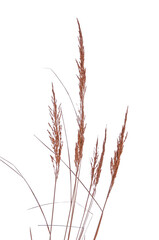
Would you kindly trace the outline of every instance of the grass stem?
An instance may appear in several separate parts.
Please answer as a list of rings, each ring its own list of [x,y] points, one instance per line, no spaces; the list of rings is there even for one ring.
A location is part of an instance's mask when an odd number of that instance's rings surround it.
[[[51,220],[50,229],[50,233],[49,240],[51,240],[52,234],[53,221],[54,211],[55,201],[56,189],[57,181],[57,177],[55,176],[54,190],[53,199],[52,211]]]

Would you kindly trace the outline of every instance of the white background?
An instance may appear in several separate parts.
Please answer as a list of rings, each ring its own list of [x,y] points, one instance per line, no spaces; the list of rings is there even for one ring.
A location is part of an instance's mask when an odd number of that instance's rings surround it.
[[[78,50],[78,29],[76,18],[80,21],[83,34],[85,49],[85,64],[87,71],[87,89],[85,103],[86,120],[87,126],[86,130],[83,165],[81,179],[89,187],[90,163],[97,136],[99,137],[100,149],[103,141],[105,127],[107,124],[108,132],[106,153],[101,180],[96,197],[102,207],[110,180],[109,162],[116,147],[116,141],[123,123],[126,107],[129,106],[127,127],[128,135],[115,184],[108,202],[97,240],[107,239],[112,240],[118,239],[127,240],[149,239],[158,240],[159,202],[158,150],[159,138],[159,97],[158,93],[159,65],[159,6],[158,1],[137,0],[91,1],[84,0],[76,1],[45,0],[12,1],[8,0],[0,2],[0,155],[4,157],[16,165],[31,184],[41,203],[51,203],[54,178],[48,150],[35,139],[34,133],[47,144],[50,144],[47,132],[49,118],[48,107],[51,95],[51,82],[53,81],[58,101],[62,105],[69,142],[73,168],[74,147],[77,127],[75,115],[66,93],[51,71],[43,69],[50,66],[57,73],[67,88],[77,108],[78,108],[78,81],[76,77],[78,73],[75,59],[79,57]],[[36,226],[44,223],[38,210],[27,211],[28,208],[36,205],[34,199],[23,181],[13,172],[0,162],[0,239],[6,240],[13,239],[29,239],[29,227],[33,228],[33,240],[49,239],[43,227]],[[69,172],[61,163],[61,170],[58,183],[57,200],[62,201],[69,201]],[[94,217],[89,229],[86,240],[91,240],[99,217],[99,211],[95,204],[93,210]],[[63,224],[65,204],[61,203],[56,214],[59,218],[56,223]],[[64,161],[68,163],[65,138],[63,133],[64,148],[62,157]],[[81,188],[81,194],[77,201],[82,204],[86,192]],[[63,228],[55,228],[55,232],[63,234]],[[51,208],[45,207],[46,212]],[[62,235],[55,238],[60,240]]]

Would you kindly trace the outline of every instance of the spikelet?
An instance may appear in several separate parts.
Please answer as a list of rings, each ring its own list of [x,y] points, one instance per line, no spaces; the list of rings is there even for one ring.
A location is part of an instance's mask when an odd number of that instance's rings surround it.
[[[79,128],[78,131],[78,138],[75,147],[75,165],[78,170],[83,154],[83,147],[85,138],[84,137],[85,128],[86,128],[84,121],[85,120],[84,109],[84,98],[86,90],[86,84],[85,86],[86,80],[86,70],[84,66],[84,51],[83,38],[80,26],[78,19],[77,20],[77,21],[79,29],[79,38],[78,36],[79,46],[80,60],[79,62],[76,60],[79,72],[79,76],[77,76],[79,80],[79,88],[80,104],[80,108],[78,114],[77,120]]]
[[[92,159],[91,160],[91,183],[95,182],[94,181],[94,178],[97,167],[97,163],[99,155],[98,150],[98,139],[97,137],[96,146],[94,151],[94,155]]]
[[[105,148],[107,133],[107,129],[105,129],[105,134],[103,142],[103,146],[101,154],[100,159],[98,162],[95,173],[93,183],[95,187],[95,189],[99,181],[102,168],[103,161],[105,152]]]
[[[112,177],[112,184],[113,186],[114,182],[118,169],[120,163],[120,159],[123,149],[125,140],[126,140],[128,134],[127,132],[125,136],[126,121],[127,122],[128,107],[127,110],[125,114],[124,125],[122,126],[122,130],[117,140],[117,149],[118,150],[114,151],[114,157],[112,158],[111,159],[110,165],[110,169]]]
[[[48,129],[49,137],[51,142],[51,146],[53,150],[54,154],[54,156],[50,155],[52,163],[54,168],[55,176],[58,177],[60,164],[62,147],[63,146],[62,139],[62,133],[61,119],[62,109],[61,111],[61,106],[60,104],[58,108],[54,90],[53,83],[52,84],[52,93],[51,102],[52,100],[53,110],[49,105],[49,111],[52,124],[52,126],[49,122],[48,124],[51,130],[51,133]]]

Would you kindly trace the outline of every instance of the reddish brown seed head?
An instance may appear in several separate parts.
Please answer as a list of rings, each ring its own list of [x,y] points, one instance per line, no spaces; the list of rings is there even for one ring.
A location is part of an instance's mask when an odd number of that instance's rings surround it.
[[[63,146],[62,139],[62,133],[61,116],[62,113],[61,106],[60,104],[57,108],[57,104],[54,88],[52,83],[52,95],[51,99],[53,107],[52,109],[49,105],[49,110],[51,121],[51,125],[49,122],[48,124],[51,130],[50,132],[48,129],[49,136],[51,143],[52,148],[54,153],[54,156],[51,155],[51,160],[53,164],[54,170],[56,177],[58,176],[60,164],[62,147]]]
[[[124,145],[124,143],[126,140],[128,134],[127,132],[125,136],[125,131],[127,119],[128,111],[128,107],[127,110],[125,114],[124,124],[123,124],[121,133],[120,134],[117,140],[117,149],[118,150],[114,151],[114,157],[112,158],[111,159],[110,165],[110,169],[112,177],[112,186],[114,183],[114,181],[116,177],[118,169],[120,162],[120,158],[123,151]]]
[[[75,165],[77,169],[78,169],[82,159],[83,153],[83,147],[85,138],[84,137],[85,127],[86,129],[85,123],[84,104],[84,98],[86,90],[86,70],[84,66],[84,51],[83,38],[80,26],[78,19],[77,20],[77,21],[79,29],[79,35],[78,39],[79,43],[79,48],[80,58],[79,62],[76,60],[79,72],[79,75],[77,76],[79,80],[79,88],[80,106],[79,108],[77,120],[79,129],[78,128],[78,132],[77,141],[75,147]]]

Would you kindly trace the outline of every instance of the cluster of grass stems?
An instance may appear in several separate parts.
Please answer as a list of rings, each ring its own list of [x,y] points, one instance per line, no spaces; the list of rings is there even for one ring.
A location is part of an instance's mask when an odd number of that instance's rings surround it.
[[[54,171],[54,186],[51,216],[50,222],[49,223],[40,203],[33,190],[28,182],[14,164],[2,157],[0,157],[0,161],[2,162],[22,178],[27,185],[31,192],[40,210],[46,225],[49,240],[53,240],[54,213],[57,185],[61,161],[69,169],[70,187],[70,202],[67,220],[64,233],[64,240],[68,240],[71,239],[71,233],[73,220],[74,216],[79,182],[87,192],[87,197],[78,229],[77,234],[75,239],[78,240],[85,239],[85,228],[89,213],[92,207],[93,203],[97,204],[101,212],[97,226],[95,230],[93,240],[95,240],[97,237],[101,223],[108,198],[114,184],[120,162],[122,152],[123,152],[124,143],[127,137],[127,133],[125,133],[127,119],[128,107],[126,111],[123,125],[117,141],[117,147],[110,162],[110,167],[111,179],[110,183],[103,207],[101,208],[95,198],[96,193],[101,173],[105,152],[105,148],[107,137],[107,130],[105,127],[102,149],[101,153],[99,153],[98,146],[98,139],[97,137],[93,155],[91,159],[91,165],[90,186],[87,188],[80,179],[80,173],[83,154],[83,148],[85,141],[85,131],[86,127],[85,118],[84,103],[86,88],[86,70],[84,64],[84,60],[85,56],[82,33],[79,21],[77,19],[79,34],[78,40],[79,42],[79,51],[80,57],[79,61],[76,61],[79,72],[78,76],[79,86],[79,108],[77,112],[68,91],[60,79],[52,69],[50,69],[55,75],[61,83],[69,97],[76,115],[77,123],[78,125],[77,140],[75,144],[75,150],[74,157],[75,171],[72,171],[68,142],[61,105],[60,104],[58,107],[53,84],[52,85],[52,98],[51,96],[52,107],[49,106],[49,112],[51,120],[48,132],[51,143],[51,147],[49,147],[41,140],[35,136],[51,153],[50,155]],[[61,154],[63,145],[62,134],[62,126],[64,129],[68,154],[68,166],[61,158]],[[30,239],[33,240],[31,228],[30,230]],[[72,182],[72,175],[76,176],[73,184]]]

